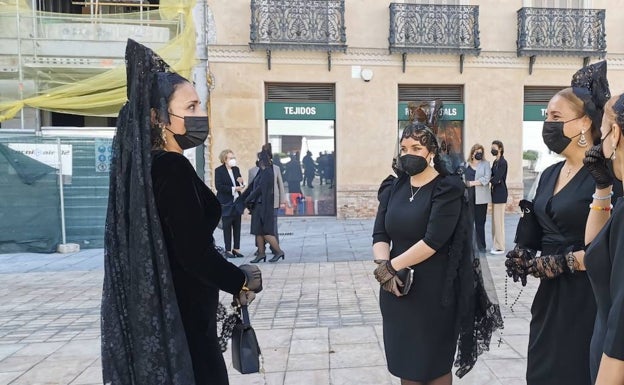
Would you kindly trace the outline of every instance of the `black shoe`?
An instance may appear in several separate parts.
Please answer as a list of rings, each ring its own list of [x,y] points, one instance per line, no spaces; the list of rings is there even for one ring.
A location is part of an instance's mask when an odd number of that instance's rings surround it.
[[[276,262],[280,260],[280,258],[283,259],[285,258],[285,256],[283,252],[281,254],[277,255],[276,255],[269,260],[269,262]]]
[[[229,259],[231,258],[235,258],[235,257],[231,252],[227,251],[225,251],[224,256]]]
[[[244,258],[245,256],[239,252],[235,250],[232,250],[232,255],[233,253],[234,257],[239,258]]]
[[[259,254],[258,256],[250,261],[252,263],[265,262],[266,260],[266,254]]]

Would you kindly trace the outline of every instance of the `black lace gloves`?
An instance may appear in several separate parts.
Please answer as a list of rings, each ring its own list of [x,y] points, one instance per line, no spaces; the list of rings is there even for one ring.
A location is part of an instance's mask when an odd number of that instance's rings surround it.
[[[507,275],[513,278],[514,282],[520,281],[524,287],[526,284],[526,279],[527,275],[531,275],[536,278],[545,279],[552,279],[566,272],[573,273],[579,268],[579,264],[574,255],[570,247],[568,252],[561,254],[542,255],[535,257],[536,251],[521,248],[517,246],[507,254],[507,259],[505,263]]]
[[[512,278],[514,282],[521,281],[522,286],[526,286],[527,283],[528,267],[531,262],[531,260],[535,258],[536,251],[529,249],[522,248],[516,245],[516,247],[507,253],[505,263],[507,275]]]
[[[607,161],[603,154],[602,147],[601,145],[596,145],[586,151],[584,160],[582,161],[595,181],[597,189],[603,189],[613,185],[613,176],[607,166]]]
[[[246,281],[239,293],[234,295],[234,301],[242,306],[246,306],[250,304],[255,298],[255,294],[261,292],[263,288],[262,285],[262,275],[260,269],[254,265],[245,264],[238,267],[245,273]]]
[[[383,289],[399,297],[403,295],[402,290],[404,284],[396,274],[396,270],[392,266],[389,260],[374,260],[374,262],[378,264],[377,268],[374,271],[374,275],[376,279],[380,284]]]

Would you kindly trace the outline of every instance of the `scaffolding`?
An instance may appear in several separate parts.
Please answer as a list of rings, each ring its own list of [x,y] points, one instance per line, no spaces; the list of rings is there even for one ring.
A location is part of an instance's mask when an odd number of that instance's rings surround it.
[[[72,4],[84,6],[85,14],[67,14],[38,11],[38,0],[0,0],[0,122],[19,118],[19,128],[40,126],[39,122],[27,121],[23,107],[89,116],[115,116],[125,100],[125,69],[122,64],[126,41],[129,37],[153,48],[181,74],[188,76],[195,62],[195,33],[193,23],[184,20],[192,20],[191,14],[195,1],[175,0],[161,0],[159,6],[143,1],[77,1]],[[120,7],[132,7],[137,11],[126,13],[103,13],[104,6],[114,10]]]

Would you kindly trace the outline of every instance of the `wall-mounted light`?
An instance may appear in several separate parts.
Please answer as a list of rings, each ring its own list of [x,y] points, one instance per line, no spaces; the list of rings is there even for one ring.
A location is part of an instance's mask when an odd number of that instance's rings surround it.
[[[360,73],[360,77],[366,82],[369,82],[373,77],[373,71],[369,69],[362,69]]]

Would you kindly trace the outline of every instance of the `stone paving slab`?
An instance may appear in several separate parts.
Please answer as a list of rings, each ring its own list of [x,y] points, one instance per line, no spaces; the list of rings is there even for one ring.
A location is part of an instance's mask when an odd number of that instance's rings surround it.
[[[371,262],[370,239],[371,221],[342,221],[327,218],[282,222],[282,243],[284,248],[301,249],[301,256],[274,263],[260,263],[266,286],[249,309],[263,353],[264,374],[240,375],[231,366],[229,350],[225,356],[232,385],[243,384],[400,384],[398,380],[389,374],[386,368],[378,300],[379,287],[372,274],[375,265]],[[84,385],[101,384],[99,312],[103,272],[102,266],[103,250],[84,250],[70,255],[12,254],[0,255],[0,384],[61,384]],[[510,282],[505,285],[503,256],[487,256],[505,317],[506,329],[494,336],[490,350],[481,357],[473,370],[461,380],[454,378],[454,384],[524,384],[531,302],[537,285],[536,279],[520,292],[520,287]],[[250,240],[241,249],[249,254],[254,251]],[[249,261],[250,257],[231,260],[237,264]],[[336,257],[332,250],[344,250],[343,255]],[[230,302],[226,295],[222,294],[223,303]],[[324,255],[316,254],[316,250],[326,250]],[[338,246],[340,239],[348,246]]]

